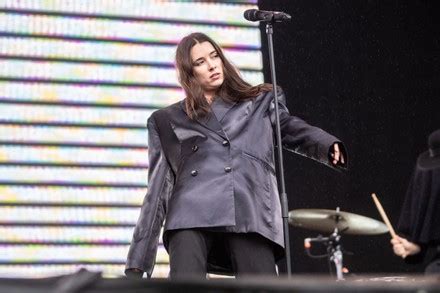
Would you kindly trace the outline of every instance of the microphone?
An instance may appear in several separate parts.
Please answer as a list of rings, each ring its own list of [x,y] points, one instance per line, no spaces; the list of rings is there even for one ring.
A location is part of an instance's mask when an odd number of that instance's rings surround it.
[[[249,9],[244,12],[244,17],[246,20],[253,21],[272,21],[277,22],[290,21],[292,17],[288,14],[283,12],[273,11],[268,11],[253,9]]]

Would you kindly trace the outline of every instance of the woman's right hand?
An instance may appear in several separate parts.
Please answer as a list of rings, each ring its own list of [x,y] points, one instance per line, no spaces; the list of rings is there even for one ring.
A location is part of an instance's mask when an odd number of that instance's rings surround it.
[[[143,275],[144,272],[142,270],[135,268],[130,268],[125,271],[125,273],[128,278],[137,279],[141,279]]]
[[[420,252],[420,246],[417,244],[409,241],[405,238],[396,235],[396,236],[391,239],[391,243],[393,246],[393,252],[398,256],[405,258],[409,255],[414,255]]]

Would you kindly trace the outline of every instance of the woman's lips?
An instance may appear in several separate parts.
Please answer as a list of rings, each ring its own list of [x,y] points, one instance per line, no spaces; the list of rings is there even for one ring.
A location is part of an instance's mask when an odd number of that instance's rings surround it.
[[[211,74],[210,79],[214,79],[215,80],[219,78],[220,78],[220,73],[216,73],[212,75]]]

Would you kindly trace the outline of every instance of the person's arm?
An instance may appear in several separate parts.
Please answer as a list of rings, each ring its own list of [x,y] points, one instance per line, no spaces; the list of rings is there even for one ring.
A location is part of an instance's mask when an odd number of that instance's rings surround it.
[[[419,254],[421,251],[421,246],[416,243],[409,241],[405,238],[398,236],[396,236],[390,240],[393,247],[393,252],[398,256],[405,258],[409,256]]]
[[[161,143],[158,131],[153,118],[148,119],[148,153],[149,159],[148,182],[148,190],[143,202],[139,218],[135,228],[127,259],[125,273],[128,278],[142,278],[145,271],[150,279],[154,267],[160,233],[161,228],[166,214],[166,203],[169,193],[171,192],[174,180],[173,174],[164,154]]]
[[[285,103],[285,97],[283,92],[280,88],[279,95],[280,123],[282,135],[282,144],[285,149],[318,161],[332,167],[347,168],[347,163],[348,159],[345,147],[339,139],[319,128],[308,124],[303,120],[295,116],[290,115]],[[272,102],[270,107],[271,113],[271,119],[274,124],[275,118],[274,103]]]

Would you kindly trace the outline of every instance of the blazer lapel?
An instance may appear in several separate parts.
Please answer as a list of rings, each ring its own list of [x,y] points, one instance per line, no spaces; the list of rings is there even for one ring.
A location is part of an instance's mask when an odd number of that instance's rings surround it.
[[[238,103],[236,102],[231,102],[225,101],[219,97],[215,99],[211,106],[214,114],[219,122],[223,122],[222,121],[227,113]]]
[[[212,112],[205,117],[197,119],[196,120],[199,124],[212,131],[223,138],[223,139],[227,139],[227,137],[224,131],[223,130],[221,125],[215,115],[214,112]],[[180,104],[183,111],[187,114],[184,100],[182,100]]]

